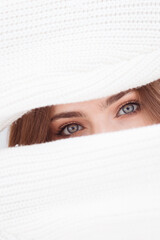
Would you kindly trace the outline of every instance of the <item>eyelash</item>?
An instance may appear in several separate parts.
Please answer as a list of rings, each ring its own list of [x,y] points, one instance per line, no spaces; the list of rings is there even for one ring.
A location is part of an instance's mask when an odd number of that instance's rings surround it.
[[[68,122],[68,123],[63,125],[59,127],[59,129],[56,133],[56,135],[61,135],[62,131],[66,128],[65,127],[70,125],[73,124],[81,125],[81,123],[80,123],[76,121],[77,122],[71,121],[73,122]],[[69,137],[69,135],[63,135],[63,137]],[[71,135],[75,134],[73,133],[74,134],[69,134]],[[84,127],[83,128],[84,130]]]
[[[135,113],[140,110],[140,103],[138,101],[134,100],[130,101],[128,101],[124,103],[117,107],[118,110],[117,111],[116,117],[118,118],[122,116],[118,116],[118,113],[125,105],[130,104],[136,104],[138,107],[138,109],[133,112],[126,114],[123,115],[129,115]],[[70,125],[73,124],[81,125],[81,123],[79,123],[76,121],[77,122],[73,121],[62,125],[61,125],[56,133],[56,135],[59,135],[57,136],[61,135],[62,131],[66,128],[65,127]],[[63,137],[69,137],[69,136],[74,134],[75,133],[68,135],[63,135]],[[84,130],[84,127],[83,128]]]
[[[126,114],[123,115],[128,115],[133,114],[140,110],[141,103],[140,105],[139,101],[135,100],[132,100],[130,101],[125,102],[117,107],[117,112],[116,116],[117,118],[122,116],[118,116],[118,112],[125,106],[130,104],[134,104],[138,106],[138,109],[130,113]]]

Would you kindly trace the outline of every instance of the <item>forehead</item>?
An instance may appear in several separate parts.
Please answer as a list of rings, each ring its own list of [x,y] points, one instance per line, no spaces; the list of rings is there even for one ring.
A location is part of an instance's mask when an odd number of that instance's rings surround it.
[[[107,99],[107,97],[103,97],[103,98],[96,99],[84,101],[82,102],[69,103],[65,104],[58,104],[51,107],[53,107],[55,111],[60,109],[63,110],[63,109],[72,110],[76,108],[80,108],[84,107],[83,108],[87,107],[91,105],[95,105],[101,103],[106,99]]]
[[[108,105],[108,106],[122,98],[123,99],[127,98],[133,96],[131,97],[136,97],[138,93],[137,92],[136,90],[126,90],[128,91],[117,93],[119,94],[111,95],[113,96],[104,97],[96,99],[79,102],[72,103],[62,104],[53,105],[52,107],[52,111],[56,112],[63,111],[72,111],[78,109],[88,110],[89,109],[101,105],[99,104],[104,104]]]
[[[106,97],[102,97],[104,98],[101,98],[89,100],[78,102],[66,104],[62,104],[61,106],[67,106],[71,105],[78,106],[83,106],[87,104],[94,104],[99,103],[105,100],[106,99],[108,98]]]

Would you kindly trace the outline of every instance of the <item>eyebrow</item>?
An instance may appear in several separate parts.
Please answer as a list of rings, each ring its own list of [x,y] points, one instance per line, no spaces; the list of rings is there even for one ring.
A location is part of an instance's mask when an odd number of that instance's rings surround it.
[[[65,118],[78,117],[82,117],[86,118],[87,116],[83,113],[79,111],[77,112],[78,111],[74,111],[70,112],[64,112],[57,114],[54,115],[51,119],[51,121],[53,121],[57,120],[61,118]],[[103,108],[107,108],[108,107],[117,101],[129,92],[132,90],[128,90],[124,92],[121,92],[112,96],[105,100],[105,102],[103,104]]]
[[[126,90],[128,91],[124,91],[117,94],[113,95],[107,99],[106,99],[105,103],[106,107],[107,107],[114,103],[120,99],[125,95],[130,92],[132,91],[130,90]]]

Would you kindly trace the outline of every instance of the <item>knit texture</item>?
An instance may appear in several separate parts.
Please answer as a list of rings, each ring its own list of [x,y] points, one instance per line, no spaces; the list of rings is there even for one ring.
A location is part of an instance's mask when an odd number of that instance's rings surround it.
[[[154,125],[156,126],[146,127],[119,132],[99,134],[71,139],[20,147],[5,149],[1,152],[0,171],[1,180],[0,183],[1,200],[0,221],[1,231],[12,233],[18,239],[23,239],[27,240],[36,239],[45,239],[49,240],[56,239],[109,239],[157,239],[160,234],[159,224],[160,214],[160,196],[159,192],[160,182],[160,165],[159,161],[160,151],[159,145],[160,131],[160,125]]]
[[[139,86],[158,79],[160,75],[160,0],[141,0],[127,1],[121,0],[117,1],[109,0],[104,1],[82,0],[78,1],[72,0],[50,1],[52,0],[34,0],[30,1],[18,0],[2,0],[0,14],[1,25],[0,30],[0,72],[1,76],[0,87],[0,94],[1,98],[0,105],[1,112],[0,121],[0,129],[4,129],[8,125],[29,110],[41,106],[89,100],[102,97],[113,94],[120,91]]]
[[[160,236],[159,224],[160,220],[160,150],[159,146],[160,132],[160,124],[115,132],[84,136],[28,146],[13,147],[0,150],[0,240],[117,240],[159,240]],[[30,1],[20,0],[1,0],[0,5],[0,115],[0,131],[33,108],[57,104],[84,101],[108,96],[130,88],[141,86],[160,78],[160,0],[154,0],[60,0],[34,0]]]

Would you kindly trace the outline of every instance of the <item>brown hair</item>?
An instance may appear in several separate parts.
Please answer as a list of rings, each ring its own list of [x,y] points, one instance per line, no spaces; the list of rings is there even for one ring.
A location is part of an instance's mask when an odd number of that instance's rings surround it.
[[[50,128],[51,106],[47,106],[47,107],[36,108],[25,114],[20,118],[14,122],[12,124],[10,128],[9,144],[7,145],[10,147],[17,145],[29,145],[37,143],[42,143],[51,141],[52,138]],[[145,108],[151,120],[153,120],[158,123],[160,122],[160,79],[141,87],[135,89],[138,91],[139,97]]]
[[[9,143],[8,145],[9,147],[17,145],[30,145],[36,143],[40,143],[47,142],[51,140],[50,136],[51,137],[49,129],[50,119],[51,108],[52,107],[48,106],[47,107],[43,107],[34,109],[31,111],[25,114],[20,118],[14,122],[12,124],[10,128]]]

